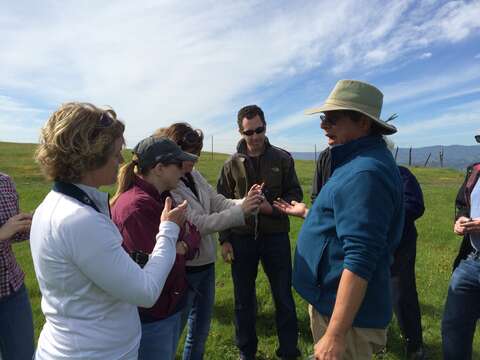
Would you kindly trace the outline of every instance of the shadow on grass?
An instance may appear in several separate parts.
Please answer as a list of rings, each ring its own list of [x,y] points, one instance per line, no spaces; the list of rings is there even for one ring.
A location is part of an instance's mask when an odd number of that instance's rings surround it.
[[[275,312],[269,308],[264,310],[260,304],[257,309],[256,326],[257,336],[262,337],[277,337],[275,317]],[[232,301],[228,301],[216,302],[214,306],[214,316],[217,321],[225,325],[233,325],[234,313],[234,303],[232,298]],[[298,316],[298,310],[297,312],[297,320],[299,335],[299,341],[302,340],[306,343],[311,343],[312,341],[309,318],[304,316]]]
[[[433,305],[429,303],[421,302],[420,304],[422,316],[426,317],[437,318],[441,318],[443,315],[443,304],[442,302],[442,306],[439,306]],[[437,330],[440,331],[440,329]]]
[[[438,324],[438,328],[429,328],[425,326],[426,321],[422,321],[422,326],[424,342],[426,354],[428,359],[441,359],[442,355],[441,320],[440,323],[436,322],[434,324]],[[397,323],[396,319],[394,318],[388,330],[387,354],[397,355],[395,356],[400,359],[405,358],[405,347],[404,340]],[[422,319],[430,318],[441,319],[443,310],[443,307],[441,307],[426,303],[421,303]],[[472,357],[474,359],[480,359],[480,353],[474,349]]]

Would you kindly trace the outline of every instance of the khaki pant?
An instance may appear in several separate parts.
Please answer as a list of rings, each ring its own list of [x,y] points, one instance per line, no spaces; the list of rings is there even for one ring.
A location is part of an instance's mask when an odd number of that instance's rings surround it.
[[[383,329],[363,328],[353,327],[347,332],[346,339],[346,350],[343,359],[346,360],[371,360],[375,354],[383,350],[386,346],[387,330]],[[308,309],[310,317],[310,322],[314,343],[315,345],[325,333],[329,322],[329,318],[320,314],[309,304]]]

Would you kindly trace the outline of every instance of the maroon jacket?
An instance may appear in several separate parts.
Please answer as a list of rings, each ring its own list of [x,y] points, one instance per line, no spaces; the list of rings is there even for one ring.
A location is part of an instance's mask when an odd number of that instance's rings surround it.
[[[136,177],[134,186],[119,196],[112,209],[112,219],[117,226],[123,238],[123,246],[128,253],[137,250],[150,254],[155,246],[156,236],[159,230],[160,218],[166,197],[171,195],[167,192],[159,194],[154,186],[140,178]],[[185,268],[185,261],[193,258],[198,251],[201,236],[195,226],[187,222],[179,235],[178,241],[185,240],[189,249],[185,255],[177,255],[173,267],[168,276],[160,297],[151,309],[139,308],[141,320],[148,322],[163,319],[180,310],[183,299],[186,293],[187,287]]]

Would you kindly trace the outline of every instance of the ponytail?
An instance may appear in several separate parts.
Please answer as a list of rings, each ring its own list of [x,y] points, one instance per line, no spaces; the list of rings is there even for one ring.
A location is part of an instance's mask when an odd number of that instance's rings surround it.
[[[131,161],[125,164],[120,168],[117,180],[118,184],[116,192],[112,199],[110,201],[110,205],[113,206],[120,196],[123,193],[130,189],[133,185],[135,181],[136,171],[135,173],[135,168],[137,165],[137,161],[135,156]]]

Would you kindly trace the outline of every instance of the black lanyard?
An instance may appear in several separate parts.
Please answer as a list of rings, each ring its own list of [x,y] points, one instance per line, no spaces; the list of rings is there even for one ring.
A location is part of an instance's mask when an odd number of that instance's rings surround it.
[[[188,173],[183,177],[181,177],[181,181],[188,187],[197,198],[199,201],[199,195],[192,175],[190,174],[192,173]]]
[[[76,186],[70,183],[66,183],[61,181],[55,181],[53,186],[53,190],[75,199],[84,204],[91,207],[100,213],[100,211],[93,201],[83,190]]]

